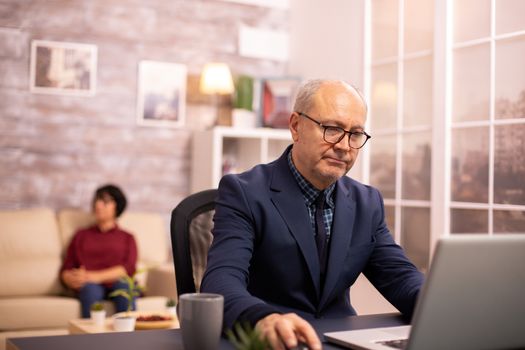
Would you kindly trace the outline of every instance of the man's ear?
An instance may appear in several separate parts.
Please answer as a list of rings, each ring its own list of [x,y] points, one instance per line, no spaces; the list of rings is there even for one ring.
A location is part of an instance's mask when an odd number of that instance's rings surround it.
[[[293,142],[298,140],[299,130],[298,131],[299,125],[299,115],[297,112],[293,112],[290,116],[289,121],[289,128],[292,135]]]

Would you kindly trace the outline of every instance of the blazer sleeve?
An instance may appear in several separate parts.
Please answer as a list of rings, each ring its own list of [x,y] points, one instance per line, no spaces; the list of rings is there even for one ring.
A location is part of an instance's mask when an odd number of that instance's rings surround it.
[[[410,319],[414,310],[418,295],[424,280],[423,274],[414,265],[408,258],[402,248],[394,240],[386,225],[384,217],[384,207],[383,200],[379,192],[373,188],[376,203],[378,208],[376,222],[378,223],[374,234],[375,246],[365,269],[364,274],[383,296],[408,318]]]
[[[250,261],[254,250],[255,238],[254,220],[247,198],[247,194],[241,185],[238,177],[234,175],[225,175],[219,185],[219,192],[215,210],[213,234],[214,238],[208,254],[207,266],[201,286],[201,292],[217,293],[224,296],[224,328],[231,328],[240,315],[249,309],[256,310],[258,314],[268,314],[280,311],[260,299],[251,295],[248,291]]]

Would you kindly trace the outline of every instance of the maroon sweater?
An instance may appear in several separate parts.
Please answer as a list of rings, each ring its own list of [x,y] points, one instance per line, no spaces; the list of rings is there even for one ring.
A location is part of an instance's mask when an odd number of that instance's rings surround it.
[[[96,225],[76,232],[68,248],[65,260],[60,271],[76,268],[84,266],[86,270],[99,270],[109,268],[118,265],[124,266],[129,276],[131,276],[135,273],[137,257],[137,248],[134,236],[118,227],[118,226],[106,232],[102,232]]]

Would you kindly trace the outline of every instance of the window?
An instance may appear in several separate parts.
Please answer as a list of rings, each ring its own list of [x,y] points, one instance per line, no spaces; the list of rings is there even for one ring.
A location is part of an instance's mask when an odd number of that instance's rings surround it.
[[[364,179],[380,189],[384,197],[387,222],[396,240],[404,246],[408,255],[420,269],[426,270],[435,240],[442,235],[466,233],[525,233],[525,64],[525,23],[522,19],[525,3],[520,0],[368,0],[365,7],[367,22],[365,40],[366,53],[365,92],[370,102],[369,129],[373,137],[364,156],[369,157],[370,170]]]
[[[408,255],[420,269],[425,270],[428,266],[430,227],[430,180],[432,127],[433,11],[433,0],[408,0],[402,1],[376,0],[371,2],[371,29],[372,33],[370,69],[370,128],[374,137],[370,145],[370,183],[379,188],[384,197],[387,222],[397,241],[405,247]]]
[[[502,0],[462,0],[453,2],[453,41],[452,50],[453,64],[451,141],[451,228],[450,233],[500,233],[525,232],[525,68],[523,64],[525,57],[525,23],[522,16],[525,6],[524,1]],[[476,10],[476,16],[472,15],[472,9]]]

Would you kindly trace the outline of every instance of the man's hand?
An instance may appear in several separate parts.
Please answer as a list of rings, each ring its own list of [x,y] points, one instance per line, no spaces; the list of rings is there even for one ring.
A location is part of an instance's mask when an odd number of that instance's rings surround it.
[[[264,338],[265,336],[274,350],[282,350],[292,348],[298,345],[299,341],[307,344],[310,349],[314,350],[321,349],[321,343],[315,331],[309,323],[294,313],[284,314],[271,314],[262,319],[257,322],[256,327]]]

